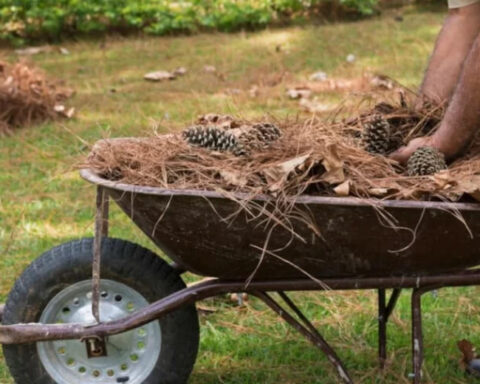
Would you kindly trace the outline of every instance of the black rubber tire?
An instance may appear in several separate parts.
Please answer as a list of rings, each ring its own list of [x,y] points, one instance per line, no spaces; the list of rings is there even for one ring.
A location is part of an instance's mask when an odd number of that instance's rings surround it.
[[[38,321],[45,307],[56,294],[74,283],[91,279],[91,270],[93,239],[83,239],[64,244],[48,251],[35,260],[18,279],[9,295],[5,308],[3,324],[29,323]],[[127,241],[109,238],[102,241],[102,278],[108,279],[123,283],[140,293],[150,303],[184,288],[185,285],[179,275],[165,262],[149,250]],[[179,309],[159,319],[162,336],[162,346],[160,355],[154,370],[144,384],[186,384],[195,363],[199,340],[199,326],[197,313],[194,304]],[[3,349],[5,358],[11,374],[17,384],[56,384],[45,370],[38,356],[36,343],[20,345],[5,345]]]

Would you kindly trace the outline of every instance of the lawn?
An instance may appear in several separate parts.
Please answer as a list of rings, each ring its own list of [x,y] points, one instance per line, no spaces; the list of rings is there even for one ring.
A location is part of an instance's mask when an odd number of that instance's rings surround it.
[[[172,38],[120,37],[64,43],[70,54],[45,53],[31,59],[53,76],[64,79],[78,91],[72,102],[78,112],[75,119],[42,125],[18,131],[15,135],[0,139],[0,301],[4,301],[15,279],[32,260],[48,249],[68,240],[92,235],[94,189],[80,179],[74,167],[88,151],[88,145],[103,137],[136,136],[182,128],[206,112],[229,113],[252,117],[268,114],[283,117],[302,113],[295,102],[285,96],[286,85],[301,81],[314,71],[323,70],[331,77],[354,78],[368,71],[384,73],[411,87],[418,85],[444,15],[441,11],[413,8],[403,8],[403,23],[393,20],[398,11],[386,12],[383,16],[358,22],[268,30],[256,33],[214,34]],[[337,379],[326,358],[253,299],[241,308],[220,299],[206,303],[215,311],[202,317],[201,347],[191,384],[336,383]],[[373,292],[299,293],[293,295],[345,361],[357,383],[406,383],[410,367],[409,292],[404,292],[389,327],[390,342],[388,367],[382,373],[376,365],[376,296]],[[440,290],[438,296],[426,295],[424,299],[426,351],[425,383],[464,383],[469,382],[459,368],[456,341],[466,338],[479,345],[479,289]],[[117,208],[112,211],[112,235],[155,248]],[[143,80],[144,73],[160,69],[172,70],[180,66],[188,68],[187,75],[171,82],[148,83]],[[345,95],[329,92],[318,96],[320,102],[330,103],[339,102]],[[0,356],[0,384],[13,383]],[[14,50],[1,49],[1,57],[9,59],[15,58]],[[254,99],[247,91],[255,85],[260,86],[261,93]],[[203,72],[204,65],[216,66],[217,74]],[[355,64],[347,63],[345,59],[350,53],[356,56]]]

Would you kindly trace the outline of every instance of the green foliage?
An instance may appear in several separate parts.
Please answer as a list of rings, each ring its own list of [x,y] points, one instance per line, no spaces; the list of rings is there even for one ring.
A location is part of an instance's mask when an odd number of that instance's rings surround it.
[[[200,30],[210,30],[229,31],[261,28],[278,21],[288,21],[300,16],[321,12],[323,7],[334,6],[341,10],[353,11],[361,15],[372,14],[379,0],[179,0],[175,1],[163,0],[0,0],[0,39],[7,40],[17,43],[34,40],[59,40],[63,35],[97,33],[109,30],[118,30],[122,31],[137,30],[156,35],[163,35],[173,33],[191,33]]]
[[[351,9],[353,9],[364,15],[369,15],[373,13],[378,2],[378,0],[340,0],[340,4],[345,6]]]

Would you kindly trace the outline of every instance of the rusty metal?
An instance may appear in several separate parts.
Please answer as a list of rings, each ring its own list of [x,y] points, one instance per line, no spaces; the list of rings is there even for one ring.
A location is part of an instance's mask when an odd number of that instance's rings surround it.
[[[438,286],[428,286],[426,287],[420,287],[413,290],[411,300],[412,324],[412,360],[413,372],[411,376],[414,384],[420,384],[422,379],[423,353],[423,339],[421,297],[426,293],[441,288]]]
[[[378,350],[380,366],[383,370],[387,356],[386,346],[387,342],[387,324],[388,320],[386,318],[386,296],[385,289],[378,289],[378,323],[379,327],[378,334]]]
[[[108,196],[104,188],[100,186],[97,187],[96,204],[95,229],[95,235],[93,245],[92,279],[92,312],[97,323],[101,323],[100,316],[100,310],[99,306],[100,302],[100,280],[101,258],[101,248],[102,238],[108,236],[108,213],[109,209]]]
[[[386,289],[378,289],[378,318],[379,330],[378,335],[379,345],[378,349],[379,353],[379,358],[380,366],[383,370],[387,357],[387,326],[389,318],[395,307],[402,289],[396,288],[392,291],[388,304],[386,304]]]
[[[110,204],[109,201],[109,197],[106,191],[104,189],[102,192],[102,198],[103,202],[102,207],[102,224],[101,229],[102,237],[108,237],[109,233],[109,208]]]
[[[218,279],[213,279],[208,281],[196,284],[168,296],[124,318],[91,326],[84,326],[76,324],[47,325],[37,324],[23,324],[0,326],[0,344],[18,344],[39,341],[50,341],[66,339],[79,339],[97,336],[104,337],[121,333],[137,328],[161,317],[183,306],[217,295],[235,292],[247,292],[308,291],[322,290],[326,286],[320,286],[315,280],[298,280],[256,281],[249,284],[247,289],[244,281],[225,281]],[[387,288],[418,288],[467,286],[480,284],[480,271],[473,271],[460,274],[415,277],[381,278],[347,279],[324,279],[323,283],[332,290],[349,290]]]
[[[415,201],[380,201],[352,198],[301,196],[295,201],[295,207],[311,215],[311,222],[320,228],[321,238],[313,235],[311,228],[303,222],[292,220],[292,226],[298,236],[286,247],[293,234],[279,226],[269,236],[269,249],[281,250],[274,255],[266,254],[254,276],[257,280],[296,279],[305,278],[303,270],[318,278],[337,277],[378,277],[426,275],[461,271],[480,264],[480,236],[471,237],[467,225],[473,233],[480,233],[480,204]],[[91,182],[104,187],[109,195],[146,235],[171,259],[188,271],[205,276],[227,279],[248,278],[258,265],[260,252],[251,245],[263,248],[267,234],[262,228],[262,217],[255,219],[245,214],[238,214],[238,203],[214,192],[169,190],[120,184],[99,178],[85,169],[81,175]],[[384,210],[383,215],[391,215],[396,222],[394,229],[382,222],[378,210]],[[261,206],[270,200],[265,196],[260,196],[254,201]],[[452,212],[460,212],[465,222],[461,222]],[[430,228],[442,228],[433,233]],[[238,194],[239,199],[246,196]]]
[[[423,354],[423,337],[422,324],[421,301],[421,297],[424,291],[420,289],[415,289],[412,294],[411,306],[412,316],[412,352],[413,360],[412,358],[413,368],[413,380],[414,384],[420,384],[422,376]]]
[[[290,314],[269,295],[263,292],[254,292],[253,294],[264,302],[269,307],[306,338],[315,346],[321,350],[326,355],[330,362],[335,368],[342,381],[347,384],[354,384],[341,360],[331,347],[292,301],[282,292],[278,292],[281,297],[300,319],[303,325]]]

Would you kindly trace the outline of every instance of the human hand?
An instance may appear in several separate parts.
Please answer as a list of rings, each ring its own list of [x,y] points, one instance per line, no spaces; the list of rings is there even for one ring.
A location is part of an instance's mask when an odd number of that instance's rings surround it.
[[[430,147],[435,147],[432,137],[421,137],[412,140],[405,146],[402,147],[397,150],[389,155],[390,158],[399,162],[400,163],[405,165],[410,157],[418,148],[427,146]]]

